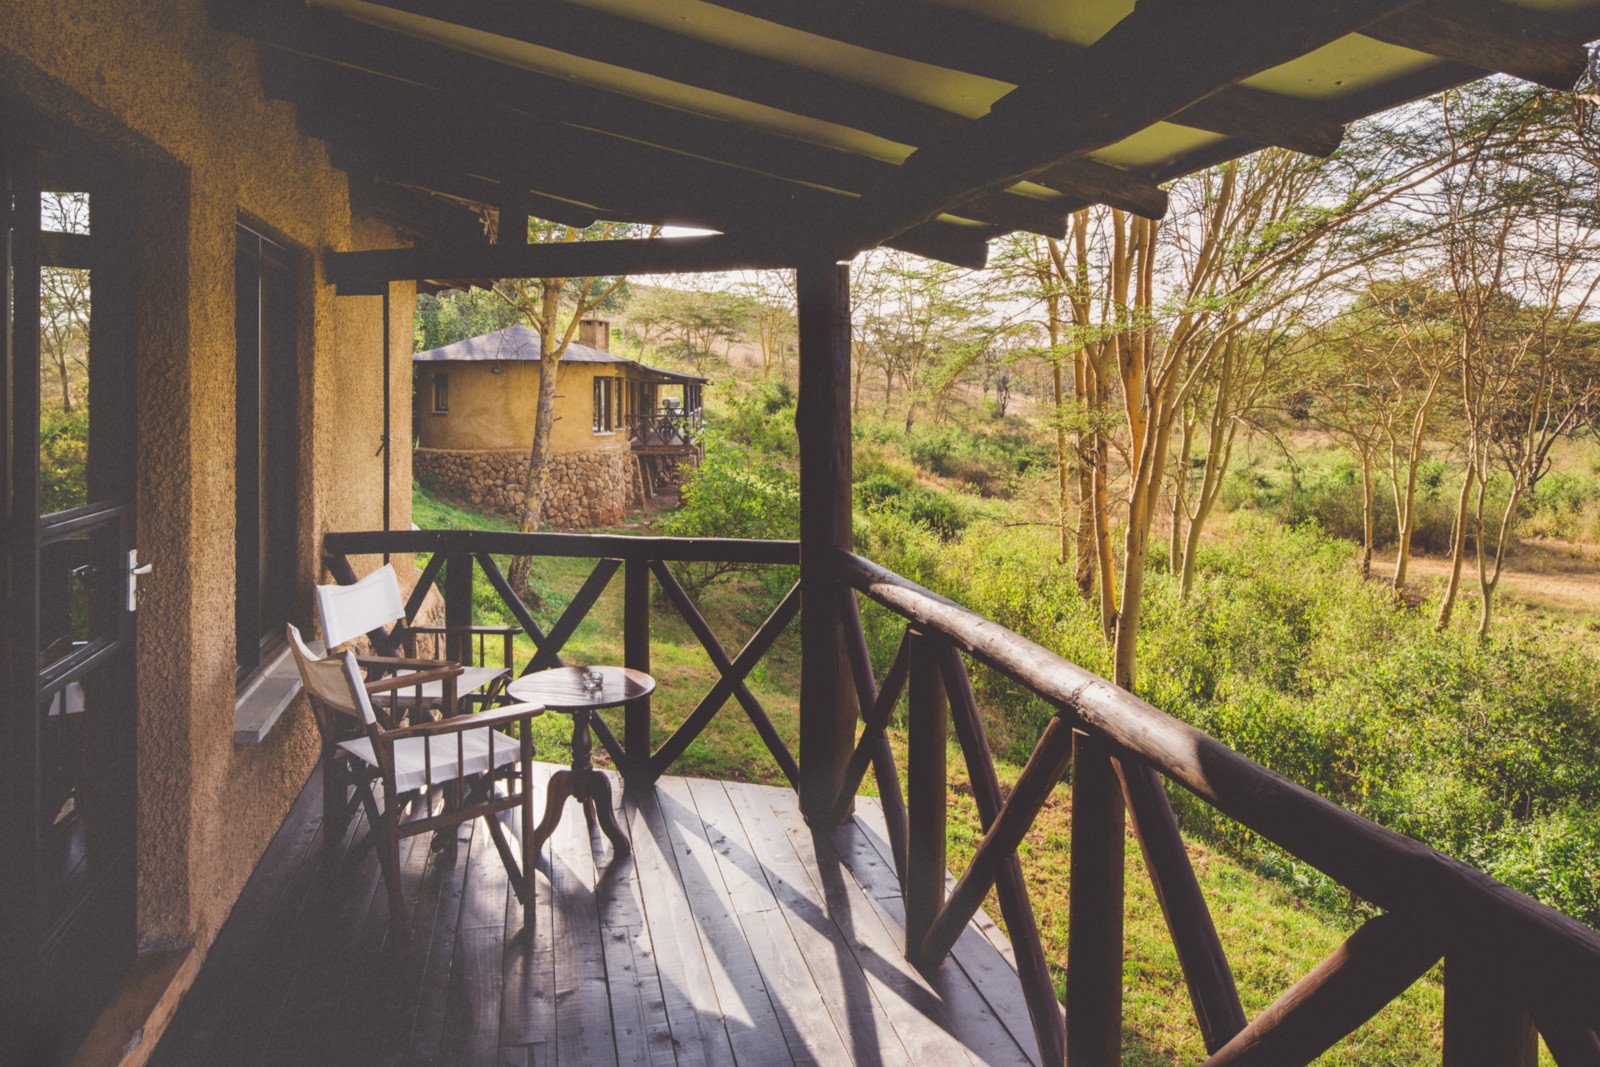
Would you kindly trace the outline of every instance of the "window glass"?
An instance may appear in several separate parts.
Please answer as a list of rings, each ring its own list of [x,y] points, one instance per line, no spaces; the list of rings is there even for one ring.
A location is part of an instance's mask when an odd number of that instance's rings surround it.
[[[433,379],[433,412],[442,414],[448,412],[448,392],[449,378],[447,373],[436,373]]]

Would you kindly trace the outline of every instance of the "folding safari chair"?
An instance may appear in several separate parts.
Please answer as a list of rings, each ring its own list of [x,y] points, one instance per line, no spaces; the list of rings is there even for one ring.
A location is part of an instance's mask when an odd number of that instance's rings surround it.
[[[393,940],[403,942],[409,929],[400,878],[399,841],[405,837],[456,826],[482,816],[524,910],[524,924],[531,930],[534,919],[533,864],[532,752],[531,720],[544,712],[538,704],[513,704],[479,713],[410,724],[390,708],[373,704],[373,695],[450,680],[464,670],[449,664],[370,681],[363,678],[358,658],[351,652],[323,658],[308,646],[295,626],[287,625],[288,640],[324,742],[325,768],[334,762],[343,765],[339,778],[353,784],[371,825],[370,836],[378,850],[389,901]],[[417,817],[401,819],[411,801],[443,790],[455,793],[459,799],[437,814],[424,802]],[[520,809],[520,863],[507,840],[498,813],[514,808]],[[372,786],[381,782],[384,803],[380,812]],[[515,727],[516,736],[503,731]]]

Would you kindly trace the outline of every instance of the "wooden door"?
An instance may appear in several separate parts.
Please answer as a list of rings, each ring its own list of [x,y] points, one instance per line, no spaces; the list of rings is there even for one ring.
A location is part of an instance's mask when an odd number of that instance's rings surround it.
[[[135,948],[134,755],[137,698],[130,568],[134,567],[135,393],[128,231],[134,193],[125,171],[72,136],[12,107],[0,106],[0,177],[3,183],[6,308],[0,464],[4,614],[0,661],[0,893],[0,1018],[8,1018],[5,1053],[33,1063],[53,1063],[68,1055],[132,960]]]

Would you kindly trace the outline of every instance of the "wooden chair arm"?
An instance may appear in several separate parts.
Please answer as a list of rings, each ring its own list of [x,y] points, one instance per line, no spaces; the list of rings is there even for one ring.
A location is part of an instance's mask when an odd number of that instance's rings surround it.
[[[382,730],[381,737],[387,742],[409,737],[446,735],[471,730],[492,728],[506,723],[530,720],[544,714],[544,705],[532,703],[522,703],[510,705],[471,715],[461,715],[389,730]]]
[[[357,663],[359,667],[386,670],[399,668],[410,669],[436,669],[454,665],[451,661],[439,659],[431,659],[381,656],[356,656]]]
[[[407,674],[395,675],[364,683],[368,694],[375,694],[413,688],[431,682],[457,677],[463,673],[463,668],[458,665],[451,664],[430,670],[421,670]]]
[[[410,633],[417,634],[444,635],[464,633],[480,634],[503,635],[509,634],[514,636],[522,632],[518,626],[503,626],[469,625],[452,627],[438,626],[411,626],[406,628]]]

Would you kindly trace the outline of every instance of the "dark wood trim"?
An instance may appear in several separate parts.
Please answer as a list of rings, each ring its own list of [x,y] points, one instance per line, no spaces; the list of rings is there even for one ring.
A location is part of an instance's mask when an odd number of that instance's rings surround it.
[[[852,545],[852,443],[850,427],[851,340],[849,266],[830,263],[803,265],[797,272],[799,356],[799,382],[796,421],[799,445],[801,587],[806,590],[806,608],[801,617],[800,755],[802,812],[816,826],[836,815],[833,809],[854,744],[858,708],[846,682],[849,659],[837,605],[837,553]]]
[[[386,535],[380,531],[331,532],[324,535],[324,551],[350,556],[379,555],[386,551],[395,553],[470,552],[478,554],[548,556],[567,558],[661,560],[676,562],[717,562],[795,565],[799,559],[799,543],[795,541],[694,538],[641,537],[606,534],[524,533],[470,530],[397,530]]]
[[[949,718],[940,663],[939,641],[915,630],[908,630],[909,655],[907,733],[907,780],[908,848],[903,890],[905,909],[906,955],[914,965],[927,971],[937,966],[945,953],[931,954],[921,947],[946,906],[947,848],[947,735]]]
[[[1498,1067],[1536,1067],[1538,1060],[1538,1039],[1529,1010],[1519,997],[1520,990],[1500,979],[1493,961],[1453,954],[1444,959],[1443,1067],[1470,1067],[1477,1064],[1494,1064]],[[1567,1061],[1558,1057],[1558,1063],[1566,1067]]]
[[[841,553],[838,572],[860,591],[918,625],[940,633],[962,650],[1067,711],[1082,727],[1107,741],[1116,758],[1140,758],[1227,816],[1323,871],[1364,899],[1400,914],[1429,934],[1443,950],[1486,953],[1526,991],[1530,1003],[1548,1003],[1550,1011],[1581,1018],[1600,1018],[1600,933],[1415,840],[1372,823],[1265,768],[1203,733],[1013,632],[856,555]]]
[[[1018,856],[1015,852],[1002,859],[996,882],[1001,910],[1017,961],[1017,968],[1042,1062],[1051,1065],[1065,1062],[1065,1022]],[[962,655],[953,645],[944,644],[942,665],[951,718],[965,762],[982,829],[987,832],[999,818],[1005,801],[977,701]]]
[[[1072,62],[1033,75],[957,136],[918,149],[902,165],[894,180],[854,202],[840,230],[820,237],[831,250],[851,252],[881,244],[903,230],[929,220],[969,196],[1029,178],[1058,163],[1112,144],[1237,82],[1305,54],[1365,26],[1410,0],[1340,0],[1317,5],[1286,21],[1276,0],[1219,0],[1202,8],[1163,4],[1138,6]]]
[[[624,666],[647,673],[650,669],[650,646],[651,624],[649,569],[644,560],[628,559],[624,565]],[[623,769],[625,780],[639,777],[647,766],[652,744],[651,705],[649,694],[629,703],[625,709],[623,749],[627,757],[618,766]],[[604,724],[596,717],[595,722],[603,728]]]
[[[1412,924],[1394,915],[1380,915],[1365,923],[1331,955],[1285,993],[1205,1063],[1207,1067],[1295,1067],[1311,1062],[1344,1036],[1351,1033],[1422,976],[1439,960],[1439,950]],[[1490,1055],[1472,1058],[1472,1063],[1516,1065]]]
[[[1122,1013],[1122,963],[1124,944],[1125,817],[1123,803],[1109,746],[1095,736],[1081,732],[1074,735],[1072,766],[1072,805],[1070,869],[1069,929],[1074,932],[1068,943],[1066,1007],[1067,1015],[1067,1065],[1074,1067],[1121,1063]]]
[[[1160,775],[1143,762],[1124,760],[1117,765],[1127,808],[1188,987],[1193,1008],[1208,1052],[1214,1053],[1244,1028],[1247,1022],[1231,969],[1184,844],[1175,814]]]
[[[726,682],[730,691],[740,704],[770,752],[792,785],[797,787],[800,776],[799,766],[761,704],[751,692],[743,679],[746,672],[741,672],[736,678],[734,665],[710,626],[665,562],[653,561],[650,568],[675,608],[694,634],[720,675],[718,684]]]

